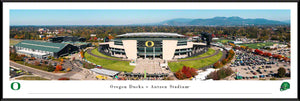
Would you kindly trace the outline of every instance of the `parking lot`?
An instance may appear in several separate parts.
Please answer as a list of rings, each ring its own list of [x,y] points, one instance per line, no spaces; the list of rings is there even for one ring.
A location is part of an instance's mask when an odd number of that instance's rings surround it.
[[[290,67],[289,63],[284,62],[280,62],[275,59],[267,58],[250,53],[246,53],[241,51],[236,51],[236,59],[235,61],[231,63],[230,67],[234,70],[235,74],[235,76],[231,76],[232,78],[237,79],[245,79],[243,80],[251,79],[256,80],[260,78],[266,79],[267,78],[273,78],[273,77],[277,78],[277,71],[280,67],[284,67],[286,70],[286,76],[289,77],[290,73]]]
[[[290,57],[290,54],[291,52],[289,48],[283,48],[279,49],[270,51],[268,51],[274,54],[277,54],[282,55],[288,57]]]
[[[27,59],[26,61],[27,63],[35,65],[36,60],[39,64],[50,65],[52,65],[54,69],[55,67],[56,69],[56,66],[60,64],[60,61],[57,61],[49,59],[41,59],[38,58],[34,59]],[[61,63],[62,67],[62,68],[64,71],[68,69],[66,68],[70,68],[70,71],[74,71],[78,72],[82,70],[76,66],[74,66],[74,62],[67,59],[62,60],[64,61],[62,65]]]

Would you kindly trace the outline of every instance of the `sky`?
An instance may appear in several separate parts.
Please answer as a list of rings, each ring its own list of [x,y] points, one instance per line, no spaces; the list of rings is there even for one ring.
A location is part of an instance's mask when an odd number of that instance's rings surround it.
[[[20,10],[14,9],[16,10],[10,10],[10,25],[124,25],[133,24],[156,23],[163,21],[178,18],[188,18],[197,19],[201,18],[203,19],[217,17],[225,17],[238,16],[242,18],[264,18],[269,20],[273,20],[282,21],[290,20],[290,10]]]

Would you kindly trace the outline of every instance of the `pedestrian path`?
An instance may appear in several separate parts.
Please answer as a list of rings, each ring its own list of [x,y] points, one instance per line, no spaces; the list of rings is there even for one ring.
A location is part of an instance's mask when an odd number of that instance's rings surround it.
[[[135,73],[144,73],[144,71],[145,71],[150,74],[157,73],[163,73],[161,66],[160,68],[160,63],[163,63],[163,60],[161,59],[137,59],[136,64],[136,66],[132,72]]]

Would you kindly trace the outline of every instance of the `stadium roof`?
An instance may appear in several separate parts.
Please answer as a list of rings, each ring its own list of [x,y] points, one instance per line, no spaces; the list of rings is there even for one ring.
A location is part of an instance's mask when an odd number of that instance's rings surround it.
[[[128,33],[116,36],[119,37],[183,37],[185,36],[177,33],[170,33],[156,32],[143,32],[141,33]]]
[[[35,41],[26,40],[22,41],[15,45],[15,46],[19,47],[23,47],[26,48],[39,50],[53,52],[57,52],[64,48],[67,44],[57,43],[46,42],[40,41]]]

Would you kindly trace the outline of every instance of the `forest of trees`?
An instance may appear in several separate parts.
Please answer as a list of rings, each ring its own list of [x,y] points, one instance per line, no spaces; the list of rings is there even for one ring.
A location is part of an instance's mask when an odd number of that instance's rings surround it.
[[[170,32],[188,35],[198,35],[202,32],[208,32],[218,36],[218,35],[230,37],[233,36],[240,37],[255,38],[259,40],[277,40],[290,42],[290,26],[285,25],[283,26],[236,26],[232,27],[224,26],[10,26],[10,38],[31,39],[38,39],[38,35],[42,34],[37,30],[40,28],[46,28],[50,30],[63,30],[57,36],[64,36],[68,35],[84,37],[88,39],[90,38],[90,34],[96,34],[98,38],[102,38],[106,37],[110,35],[115,36],[121,34],[136,32]],[[46,33],[43,34],[46,35]]]

